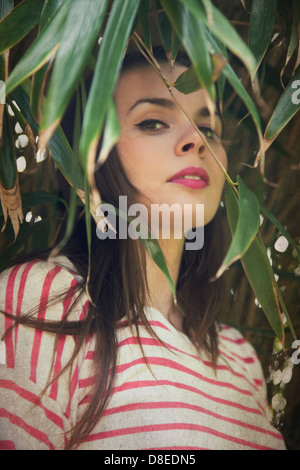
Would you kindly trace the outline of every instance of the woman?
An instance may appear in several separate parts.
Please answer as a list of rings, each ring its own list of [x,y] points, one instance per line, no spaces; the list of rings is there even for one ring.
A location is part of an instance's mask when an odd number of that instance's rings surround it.
[[[38,449],[284,449],[282,437],[269,423],[264,379],[258,359],[253,349],[235,329],[218,325],[216,319],[222,308],[222,281],[211,282],[221,261],[222,234],[216,216],[224,183],[224,173],[205,145],[204,135],[221,164],[226,167],[227,161],[221,140],[222,124],[216,107],[202,89],[186,96],[173,89],[174,99],[157,73],[139,53],[126,56],[114,95],[121,127],[121,136],[114,150],[95,175],[103,200],[118,207],[119,196],[126,196],[128,208],[138,203],[152,228],[154,205],[175,207],[174,217],[169,224],[169,236],[163,237],[164,221],[156,224],[159,242],[177,293],[175,303],[168,281],[149,255],[142,242],[131,237],[101,237],[94,226],[90,278],[87,290],[88,260],[84,227],[79,224],[63,255],[52,261],[37,259],[16,265],[1,274],[1,334],[5,334],[1,357],[1,436],[2,448]],[[204,205],[204,245],[202,249],[187,249],[183,228],[179,235],[175,219],[189,223],[185,230],[197,227],[197,211]],[[172,68],[159,48],[155,52],[166,79],[172,84],[186,68],[185,58],[180,56]],[[185,111],[192,117],[201,132],[194,128]],[[117,235],[122,219],[117,224]]]

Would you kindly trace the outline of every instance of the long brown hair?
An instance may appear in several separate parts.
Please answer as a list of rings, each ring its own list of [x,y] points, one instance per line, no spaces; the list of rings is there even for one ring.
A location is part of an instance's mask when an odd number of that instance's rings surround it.
[[[92,333],[95,338],[95,351],[94,366],[95,382],[91,400],[82,418],[70,432],[66,449],[75,448],[88,436],[101,417],[108,403],[114,385],[118,347],[116,331],[118,321],[125,316],[139,338],[138,320],[144,323],[152,335],[154,335],[144,313],[148,291],[145,264],[145,251],[140,240],[109,238],[100,241],[96,234],[96,225],[92,221],[92,256],[90,269],[88,290],[92,301],[84,320],[76,322],[67,320],[72,307],[62,322],[41,324],[27,315],[16,320],[32,327],[56,333],[57,338],[62,334],[70,334],[76,336],[76,347],[70,360],[60,374],[71,365],[87,337]],[[177,292],[178,306],[184,314],[183,330],[199,350],[205,350],[215,365],[218,354],[218,348],[216,319],[221,310],[223,289],[221,280],[211,282],[221,261],[222,250],[220,222],[217,215],[204,229],[204,247],[200,250],[183,252],[178,282],[176,288]],[[129,205],[135,202],[136,189],[129,183],[115,148],[106,161],[95,173],[95,179],[104,201],[117,206],[119,195],[127,195]],[[77,300],[84,294],[87,286],[88,260],[88,252],[84,219],[80,217],[73,235],[63,252],[74,265],[83,280],[77,287]],[[137,67],[145,60],[138,52],[126,57],[125,67]],[[157,60],[167,60],[156,49]],[[183,62],[188,58],[183,55]]]

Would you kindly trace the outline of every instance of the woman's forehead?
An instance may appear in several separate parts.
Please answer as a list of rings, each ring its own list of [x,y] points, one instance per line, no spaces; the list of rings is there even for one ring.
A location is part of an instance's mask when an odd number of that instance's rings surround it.
[[[120,117],[128,114],[135,104],[144,100],[150,102],[152,99],[157,100],[164,100],[173,101],[166,85],[155,69],[151,66],[146,66],[125,70],[121,75],[115,93],[115,101]],[[215,108],[215,104],[211,103],[208,106],[207,100],[211,101],[202,88],[188,95],[185,95],[172,88],[172,92],[176,98],[184,107],[193,108],[199,108],[204,106],[203,101],[208,108]],[[164,76],[170,84],[175,83],[178,76],[182,74],[186,69],[185,65],[177,64],[172,67],[167,63],[163,63],[161,66]]]
[[[157,71],[151,66],[144,66],[125,70],[121,75],[116,88],[115,95],[116,100],[129,101],[131,97],[137,97],[135,96],[157,91],[167,95],[169,94],[168,89]],[[182,65],[175,65],[172,67],[167,63],[161,65],[162,70],[169,83],[174,83],[180,74],[184,72],[187,69]]]

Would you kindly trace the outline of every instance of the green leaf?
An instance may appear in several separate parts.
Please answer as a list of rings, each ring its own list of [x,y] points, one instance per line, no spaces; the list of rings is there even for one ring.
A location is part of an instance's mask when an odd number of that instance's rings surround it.
[[[73,0],[65,22],[61,37],[60,46],[58,50],[52,72],[47,95],[47,101],[43,111],[40,132],[40,144],[43,148],[62,117],[86,64],[89,59],[90,53],[95,42],[99,31],[101,27],[108,4],[108,0]]]
[[[269,147],[282,130],[284,129],[287,124],[300,109],[300,68],[299,66],[293,77],[290,81],[288,85],[280,98],[270,119],[265,132],[265,141],[266,147]]]
[[[271,39],[277,8],[277,0],[253,0],[250,18],[249,37],[249,46],[257,60],[257,69],[261,62],[269,45]]]
[[[139,19],[141,26],[143,32],[144,42],[148,48],[150,48],[151,42],[151,32],[150,27],[149,18],[150,0],[143,0],[140,4],[138,12]]]
[[[237,180],[238,182],[239,195],[238,202],[238,220],[231,244],[223,262],[217,273],[216,277],[220,277],[227,268],[234,262],[239,259],[244,255],[255,238],[258,232],[260,220],[259,205],[258,201],[254,193],[243,183],[242,179],[238,176]]]
[[[31,91],[30,101],[31,103],[31,109],[33,114],[36,119],[39,119],[40,110],[41,102],[42,95],[45,82],[45,78],[50,65],[46,64],[34,74]],[[41,15],[38,36],[40,35],[43,30],[51,20],[54,15],[59,7],[61,6],[62,0],[49,0],[45,3]]]
[[[108,156],[109,153],[117,142],[119,138],[120,134],[120,127],[116,107],[114,103],[113,99],[111,99],[108,108],[107,113],[103,135],[103,138],[100,153],[97,161],[97,165],[102,165]]]
[[[163,10],[163,7],[160,1],[161,0],[157,0],[156,3],[156,7],[159,12],[157,15],[157,24],[160,36],[161,41],[163,46],[166,51],[171,51],[172,45],[172,39],[173,29],[171,24],[166,14]]]
[[[12,10],[14,6],[13,3],[14,3],[13,0],[2,0],[0,4],[0,17],[1,19],[5,16]]]
[[[222,69],[221,76],[226,78],[232,87],[242,100],[247,108],[253,120],[254,125],[255,125],[260,145],[260,157],[263,165],[264,161],[264,152],[263,137],[261,127],[260,117],[253,101],[243,85],[240,79],[235,72],[228,62]],[[217,40],[207,31],[207,36],[211,49],[212,54],[224,54],[223,50],[220,46]]]
[[[28,209],[34,206],[41,204],[47,204],[51,203],[55,204],[59,202],[60,203],[64,204],[66,207],[66,201],[62,198],[61,198],[56,194],[51,193],[44,191],[35,191],[37,192],[27,193],[22,193],[22,205],[23,209]]]
[[[176,89],[182,93],[187,94],[192,93],[196,91],[201,87],[201,83],[200,82],[194,66],[191,66],[179,76],[176,81],[173,85]]]
[[[290,243],[297,253],[299,261],[300,261],[300,248],[284,227],[273,214],[264,207],[260,205],[260,209],[263,214],[275,225],[280,232],[288,241]]]
[[[300,4],[298,0],[292,0],[292,23],[291,34],[285,65],[284,69],[286,67],[298,44],[298,48],[299,47],[300,41],[300,30],[299,26],[300,22]],[[296,62],[294,66],[295,71],[298,67],[300,60],[300,55],[298,52],[298,56]]]
[[[139,238],[144,245],[146,249],[155,263],[160,269],[166,277],[172,292],[174,299],[176,303],[176,289],[174,285],[173,281],[170,275],[165,259],[162,251],[157,240],[149,238],[148,239],[144,238]]]
[[[53,159],[62,173],[68,181],[76,187],[80,188],[84,188],[83,172],[78,163],[76,166],[76,174],[73,180],[73,171],[74,153],[60,126],[58,126],[50,140],[50,141],[47,147],[50,152]],[[30,89],[30,85],[28,82],[12,92],[12,99],[14,99],[20,108],[23,115],[36,135],[38,131],[38,125],[31,114],[29,97]]]
[[[254,72],[256,69],[256,60],[251,51],[234,28],[218,9],[210,2],[206,0],[205,5],[206,8],[203,7],[201,2],[197,0],[181,0],[179,1],[197,17],[199,21],[203,23],[215,37],[243,62],[250,72]],[[173,1],[168,0],[171,6]],[[210,15],[206,15],[209,9]]]
[[[276,335],[283,343],[284,340],[284,330],[276,290],[276,283],[265,249],[256,238],[241,259],[247,277],[254,293]],[[238,203],[232,189],[229,185],[226,194],[226,203],[228,219],[231,230],[234,234],[238,221]]]
[[[123,55],[135,18],[139,5],[139,0],[114,0],[103,37],[97,62],[94,76],[83,120],[83,126],[80,144],[80,158],[84,169],[86,169],[88,161],[91,155],[95,157],[97,142],[100,136],[104,120],[115,85],[119,75]]]
[[[3,19],[0,23],[0,54],[20,41],[26,34],[30,32],[39,21],[44,2],[40,0],[24,0],[8,14]]]
[[[69,202],[68,213],[65,232],[63,237],[55,248],[52,252],[52,256],[59,253],[61,249],[65,246],[67,242],[70,238],[73,232],[75,224],[76,218],[76,210],[78,206],[78,199],[76,189],[77,189],[73,184],[70,189],[70,195]],[[72,163],[72,174],[71,181],[76,181],[76,174],[78,171],[79,164],[78,157],[78,153],[79,137],[81,125],[81,98],[79,90],[77,88],[76,93],[76,103],[74,120],[73,133],[73,145],[74,157]]]
[[[201,85],[206,88],[213,99],[215,99],[215,90],[212,79],[213,73],[213,68],[209,52],[206,46],[206,39],[205,30],[202,21],[191,13],[184,5],[179,2],[175,2],[171,0],[160,0],[175,30],[191,60]]]
[[[2,137],[0,143],[0,180],[2,184],[5,189],[9,189],[13,188],[16,182],[17,176],[17,170],[15,154],[15,147],[12,133],[9,121],[8,113],[6,109],[4,109],[3,118],[3,130]]]
[[[19,61],[9,76],[6,85],[6,90],[7,94],[13,90],[27,78],[39,69],[54,56],[55,53],[59,46],[59,42],[61,39],[62,29],[66,19],[71,2],[71,0],[65,0],[52,19]]]

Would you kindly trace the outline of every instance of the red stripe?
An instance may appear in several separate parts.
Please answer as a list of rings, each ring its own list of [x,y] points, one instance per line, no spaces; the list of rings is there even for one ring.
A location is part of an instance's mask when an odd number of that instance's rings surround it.
[[[82,308],[82,311],[79,318],[80,321],[84,320],[86,318],[87,314],[90,304],[89,300],[87,300],[84,304]]]
[[[34,260],[26,264],[21,277],[19,287],[17,298],[16,318],[17,317],[21,316],[22,305],[25,287],[26,281],[29,273],[32,267],[36,264],[38,260]],[[17,349],[17,340],[19,328],[19,324],[16,324],[15,331],[15,343]]]
[[[78,385],[80,389],[92,386],[95,384],[95,375],[93,376],[82,379],[79,380]]]
[[[56,357],[54,366],[53,371],[53,380],[58,375],[62,368],[62,356],[64,349],[66,339],[66,335],[61,335],[58,340],[56,350]],[[62,319],[64,318],[68,311],[72,302],[74,295],[70,295],[74,292],[74,288],[77,284],[76,279],[73,279],[67,294],[63,301],[63,310]],[[49,396],[55,400],[57,399],[58,389],[58,380],[54,380],[54,382],[52,383]]]
[[[16,393],[17,395],[36,406],[41,408],[45,412],[45,416],[53,423],[59,427],[60,429],[64,429],[63,419],[60,416],[43,406],[38,396],[35,394],[19,386],[13,382],[9,380],[4,380],[0,379],[0,386],[4,389],[10,390]]]
[[[45,319],[49,294],[51,287],[53,281],[56,275],[63,269],[59,266],[55,266],[54,268],[47,272],[44,282],[41,295],[40,302],[40,307],[38,313],[37,319],[41,320]],[[40,330],[35,330],[35,332],[32,350],[31,357],[31,370],[30,379],[36,384],[36,378],[38,358],[39,358],[40,346],[43,332]]]
[[[164,423],[166,424],[147,425],[134,427],[130,427],[97,433],[89,435],[85,440],[85,442],[98,440],[99,439],[104,439],[133,434],[162,431],[175,431],[179,430],[196,431],[201,432],[207,434],[213,435],[222,439],[242,445],[247,447],[254,448],[258,450],[273,450],[272,448],[265,446],[229,435],[210,428],[205,426],[193,424],[179,423]]]
[[[167,326],[162,323],[158,321],[150,321],[148,322],[150,326],[154,326],[159,327],[170,332],[171,331]],[[121,328],[129,326],[127,320],[122,320],[117,323],[117,328]],[[141,321],[139,321],[137,322],[138,326],[144,326],[145,328],[145,323]]]
[[[262,387],[264,384],[262,379],[259,379],[255,378],[254,380],[256,384],[260,387]]]
[[[232,389],[242,394],[252,396],[252,393],[248,390],[243,389],[234,385],[230,383],[216,380],[208,378],[197,372],[191,369],[186,367],[179,364],[174,361],[165,358],[155,357],[148,357],[146,361],[150,364],[167,367],[187,374],[196,377],[201,380],[210,384],[227,388]],[[136,365],[145,363],[145,358],[139,358],[139,359],[117,366],[117,371],[118,373],[122,372],[127,369]]]
[[[16,448],[14,442],[9,440],[0,440],[0,450],[16,450]]]
[[[192,358],[208,367],[212,369],[213,365],[211,362],[203,360],[198,356],[187,353],[165,342],[161,343],[160,341],[154,338],[140,337],[141,338],[134,337],[130,337],[123,340],[119,343],[119,347],[129,344],[139,344],[140,341],[143,347],[145,345],[156,346],[161,347],[163,344],[167,349],[175,351]],[[258,389],[253,382],[250,382],[246,376],[240,373],[225,365],[218,364],[216,367],[217,370],[226,370],[231,374],[244,380],[252,387],[256,390]]]
[[[55,447],[51,442],[46,434],[38,429],[33,427],[24,421],[23,419],[16,415],[11,413],[6,410],[2,408],[0,408],[0,417],[8,418],[10,422],[15,426],[19,427],[32,437],[46,445],[50,450],[55,450]]]
[[[95,351],[91,350],[90,350],[86,353],[85,360],[94,360],[95,358]]]
[[[282,440],[282,436],[280,434],[261,427],[252,425],[248,423],[224,416],[211,411],[199,406],[181,402],[143,402],[139,403],[133,403],[112,408],[106,410],[102,415],[109,415],[118,413],[138,410],[145,409],[163,409],[170,408],[179,409],[187,409],[191,410],[211,416],[219,420],[231,423],[241,427],[249,429],[265,434],[269,435],[278,439]]]
[[[179,382],[174,382],[167,380],[159,380],[159,382],[155,380],[150,381],[136,381],[124,383],[124,384],[113,389],[112,394],[115,393],[137,388],[144,387],[157,386],[164,385],[173,386],[176,388],[182,389],[198,394],[211,401],[233,407],[248,412],[261,415],[262,413],[256,408],[248,407],[232,401],[212,396],[195,387],[190,386]]]
[[[225,357],[227,357],[230,361],[234,362],[238,362],[236,360],[237,357],[238,361],[240,361],[248,365],[248,364],[252,364],[255,363],[255,359],[251,356],[243,357],[235,353],[231,350],[230,351],[228,355],[228,352],[225,352],[220,349],[220,353]],[[246,367],[245,370],[247,370]]]
[[[79,383],[79,372],[78,363],[76,363],[76,366],[70,382],[69,393],[69,401],[64,414],[68,420],[70,416],[71,405],[71,402]]]
[[[53,370],[53,376],[54,382],[52,382],[50,390],[49,397],[55,400],[57,399],[58,391],[58,379],[56,379],[57,376],[61,370],[61,360],[65,344],[66,339],[66,335],[61,335],[58,340],[56,350],[56,357],[55,364]]]
[[[6,288],[5,305],[5,312],[8,314],[13,315],[13,308],[14,290],[15,280],[18,272],[22,265],[16,265],[11,271],[8,279]],[[6,352],[7,364],[7,368],[14,368],[15,362],[15,357],[13,339],[13,331],[11,330],[8,334],[5,339]],[[13,320],[5,316],[5,332],[13,325]]]
[[[224,340],[238,345],[245,344],[246,342],[245,338],[241,337],[237,338],[236,339],[227,337],[221,334],[219,336],[220,339],[224,339]]]

